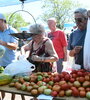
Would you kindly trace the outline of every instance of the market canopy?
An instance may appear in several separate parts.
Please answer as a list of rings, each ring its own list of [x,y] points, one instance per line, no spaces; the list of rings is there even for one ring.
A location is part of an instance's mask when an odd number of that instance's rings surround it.
[[[9,6],[21,4],[20,0],[0,0],[0,7],[4,7]],[[35,2],[36,1],[40,1],[38,0],[25,0],[24,3]]]

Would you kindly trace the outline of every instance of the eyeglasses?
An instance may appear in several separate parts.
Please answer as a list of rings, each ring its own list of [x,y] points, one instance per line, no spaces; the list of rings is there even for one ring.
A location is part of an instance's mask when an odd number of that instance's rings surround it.
[[[88,18],[75,18],[75,22],[78,23],[82,23],[83,21],[87,19]]]
[[[37,34],[32,34],[31,37],[39,35]]]

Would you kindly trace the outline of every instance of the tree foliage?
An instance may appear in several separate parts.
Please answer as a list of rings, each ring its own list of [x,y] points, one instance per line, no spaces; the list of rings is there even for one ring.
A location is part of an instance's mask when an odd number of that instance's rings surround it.
[[[7,22],[9,25],[15,28],[19,31],[20,31],[20,27],[23,27],[28,25],[27,21],[26,23],[25,21],[22,16],[23,15],[18,14],[18,13],[14,15],[10,13],[6,14],[5,14]]]
[[[57,20],[57,26],[62,29],[64,25],[65,22],[70,22],[68,21],[72,20],[72,19],[71,15],[72,17],[72,12],[74,11],[72,11],[75,7],[79,7],[80,3],[79,5],[77,2],[70,0],[43,0],[43,6],[42,7],[43,11],[42,18],[44,21],[48,21],[46,20],[51,17],[55,17]]]

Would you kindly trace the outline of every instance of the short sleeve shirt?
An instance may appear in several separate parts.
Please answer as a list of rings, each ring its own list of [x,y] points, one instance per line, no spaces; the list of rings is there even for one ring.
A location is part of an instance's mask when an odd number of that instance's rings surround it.
[[[64,52],[63,47],[67,46],[67,41],[66,36],[64,32],[60,30],[58,30],[56,31],[52,33],[53,32],[48,33],[48,36],[52,41],[57,54],[60,59],[63,58],[64,58]]]
[[[86,32],[86,30],[80,30],[78,29],[76,30],[72,33],[71,34],[69,40],[68,46],[68,50],[72,50],[75,46],[80,46],[84,47],[84,43]],[[75,55],[75,63],[81,65],[83,65],[83,48],[82,48],[79,53]]]
[[[16,60],[16,50],[12,50],[5,47],[5,53],[1,59],[0,57],[0,66],[6,66]],[[11,27],[2,32],[1,30],[0,33],[0,40],[11,43],[18,43],[18,42],[15,38],[10,35],[12,33],[16,33],[17,31],[13,28]]]

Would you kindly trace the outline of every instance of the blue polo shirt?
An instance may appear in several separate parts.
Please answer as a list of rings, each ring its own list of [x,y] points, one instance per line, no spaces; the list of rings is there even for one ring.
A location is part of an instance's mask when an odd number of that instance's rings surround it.
[[[70,34],[70,36],[68,46],[68,50],[72,50],[75,46],[82,46],[82,48],[79,53],[75,55],[75,63],[80,65],[83,66],[83,53],[84,43],[86,32],[86,30],[80,30],[78,29],[76,30]]]
[[[16,50],[12,50],[5,47],[5,53],[1,59],[0,57],[0,66],[6,66],[16,60]],[[0,33],[0,40],[11,43],[18,43],[18,42],[15,38],[8,34],[14,33],[18,33],[17,32],[14,28],[10,27],[9,28],[2,32],[1,30]]]

